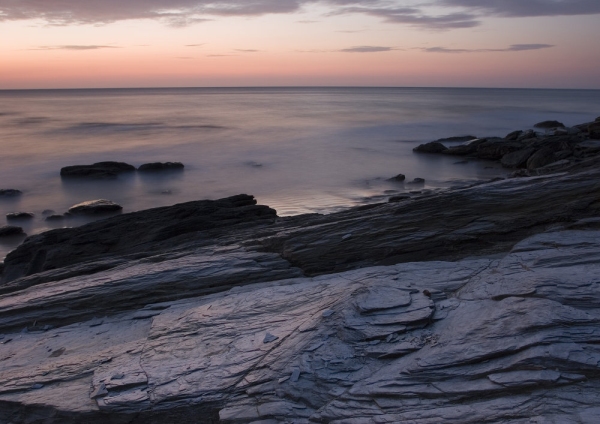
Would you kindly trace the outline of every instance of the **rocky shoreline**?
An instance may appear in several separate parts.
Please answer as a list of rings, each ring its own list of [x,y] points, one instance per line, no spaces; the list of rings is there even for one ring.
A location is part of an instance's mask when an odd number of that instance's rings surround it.
[[[540,134],[524,139],[481,140],[443,149],[506,163],[505,156],[528,149],[533,152],[518,168],[519,176],[436,193],[423,193],[325,215],[313,214],[282,218],[247,194],[213,201],[199,201],[119,215],[74,228],[52,230],[28,238],[4,260],[0,282],[0,422],[23,423],[371,423],[595,422],[600,413],[600,156],[587,145],[596,143],[595,122],[575,134]],[[547,147],[553,162],[529,169],[529,161]],[[565,166],[546,168],[557,160],[570,161]]]

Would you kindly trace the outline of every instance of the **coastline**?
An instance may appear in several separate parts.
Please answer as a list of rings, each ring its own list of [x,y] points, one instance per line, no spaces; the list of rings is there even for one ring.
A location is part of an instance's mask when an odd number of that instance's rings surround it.
[[[600,156],[593,150],[574,148],[571,161],[539,171],[557,160],[510,178],[349,209],[331,214],[278,217],[273,209],[257,204],[253,196],[241,195],[215,201],[200,201],[120,215],[74,228],[54,230],[30,237],[5,259],[0,290],[0,354],[5,365],[0,373],[0,420],[23,422],[42,413],[48,423],[102,422],[109,417],[117,422],[206,422],[249,423],[261,420],[304,422],[443,422],[478,422],[560,418],[590,421],[598,412],[600,381],[597,377],[600,257]],[[529,147],[515,145],[496,159]],[[565,150],[558,142],[552,154]]]

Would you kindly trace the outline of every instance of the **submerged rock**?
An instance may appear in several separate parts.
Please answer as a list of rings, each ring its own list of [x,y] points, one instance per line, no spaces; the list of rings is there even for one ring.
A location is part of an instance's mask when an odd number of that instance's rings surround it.
[[[540,122],[534,125],[534,128],[546,129],[561,128],[565,128],[564,124],[558,121],[554,120],[550,120],[546,121]]]
[[[9,220],[28,220],[33,219],[35,215],[34,213],[24,212],[12,212],[14,213],[9,213],[6,215],[6,219]]]
[[[15,197],[20,195],[23,193],[19,190],[13,189],[0,189],[0,198],[3,197]]]
[[[137,169],[132,165],[121,162],[115,162],[107,161],[105,162],[100,162],[89,165],[78,165],[63,167],[60,172],[61,177],[95,178],[116,178],[118,174],[135,171]]]
[[[112,213],[116,212],[120,212],[123,208],[122,206],[109,200],[101,199],[96,200],[86,201],[75,205],[68,209],[68,213],[75,215],[90,215]]]
[[[414,148],[413,151],[423,153],[440,153],[448,149],[446,146],[439,142],[430,142],[425,144],[419,145],[420,146]]]
[[[163,162],[165,163],[158,162],[153,163],[146,163],[141,165],[138,169],[138,171],[143,172],[152,172],[168,170],[184,170],[184,165],[180,162]]]
[[[394,177],[390,178],[389,181],[402,182],[404,182],[406,180],[406,176],[403,174],[399,174]]]
[[[24,234],[23,230],[21,227],[15,226],[1,226],[0,229],[0,237],[4,237],[18,235]]]

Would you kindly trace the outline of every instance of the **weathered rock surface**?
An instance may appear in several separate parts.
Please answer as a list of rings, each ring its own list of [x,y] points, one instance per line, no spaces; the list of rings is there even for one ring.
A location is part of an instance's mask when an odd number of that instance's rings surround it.
[[[73,206],[69,208],[68,213],[75,215],[90,215],[110,213],[119,212],[124,208],[122,206],[109,200],[103,199],[97,199],[99,200],[86,201]]]
[[[137,169],[132,165],[121,162],[115,162],[107,161],[105,162],[100,162],[89,165],[78,165],[63,167],[60,172],[61,177],[86,178],[115,178],[122,173],[135,171]]]
[[[529,158],[535,151],[535,149],[530,147],[512,152],[504,155],[501,160],[501,164],[505,167],[510,168],[518,168],[522,167],[526,165]]]
[[[463,423],[596,422],[600,409],[600,172],[598,158],[590,158],[562,174],[505,180],[411,198],[401,202],[365,206],[333,214],[276,218],[275,211],[244,195],[213,201],[200,201],[117,216],[75,228],[62,229],[32,236],[6,258],[0,294],[0,422],[89,423],[371,423]]]
[[[23,230],[21,227],[15,226],[0,226],[0,237],[4,237],[18,235],[23,234]]]
[[[21,195],[23,193],[19,190],[13,189],[0,189],[0,198],[5,197],[13,197]]]
[[[153,163],[146,163],[141,165],[138,169],[138,171],[143,172],[153,172],[169,170],[184,170],[184,165],[180,162],[155,162]]]

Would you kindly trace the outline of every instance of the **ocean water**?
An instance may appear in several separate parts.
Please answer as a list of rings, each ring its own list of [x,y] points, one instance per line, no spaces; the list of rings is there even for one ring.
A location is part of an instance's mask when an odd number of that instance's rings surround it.
[[[29,235],[74,222],[47,224],[41,212],[47,208],[63,214],[70,206],[83,201],[104,198],[120,203],[126,212],[200,199],[214,199],[241,193],[254,194],[259,202],[275,208],[281,216],[314,212],[326,213],[353,205],[385,200],[391,193],[415,190],[409,186],[386,181],[401,172],[410,180],[416,177],[426,178],[427,189],[439,189],[471,181],[506,175],[506,171],[492,163],[476,161],[460,164],[461,158],[413,154],[412,149],[419,144],[440,138],[460,135],[503,136],[516,129],[525,129],[542,120],[556,119],[570,125],[591,121],[600,114],[600,91],[424,88],[184,88],[178,89],[124,89],[0,91],[0,188],[18,188],[25,193],[16,199],[0,199],[0,226],[5,224],[4,214],[17,211],[34,212],[35,220],[21,224]],[[183,172],[154,175],[130,174],[111,180],[81,181],[61,180],[60,167],[108,160],[128,162],[136,166],[146,162],[181,161],[186,165]],[[0,241],[0,259],[21,240],[4,240]]]

